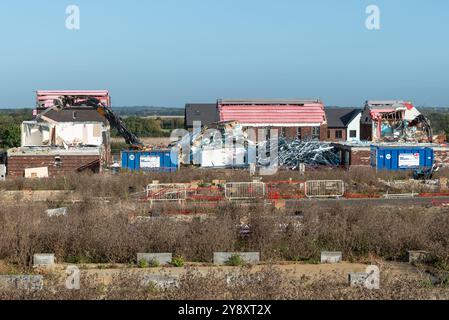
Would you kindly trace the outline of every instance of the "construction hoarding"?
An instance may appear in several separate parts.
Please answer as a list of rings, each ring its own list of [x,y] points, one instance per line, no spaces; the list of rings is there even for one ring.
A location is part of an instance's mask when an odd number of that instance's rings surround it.
[[[261,199],[265,197],[266,190],[265,183],[261,182],[234,182],[225,184],[225,195],[226,199],[231,200],[259,199]]]
[[[312,181],[306,181],[305,188],[305,193],[308,198],[316,198],[337,197],[342,197],[345,192],[345,186],[344,181],[340,180],[316,180]]]
[[[147,199],[151,201],[182,201],[186,200],[187,190],[187,184],[160,184],[154,183],[147,185],[146,192]]]

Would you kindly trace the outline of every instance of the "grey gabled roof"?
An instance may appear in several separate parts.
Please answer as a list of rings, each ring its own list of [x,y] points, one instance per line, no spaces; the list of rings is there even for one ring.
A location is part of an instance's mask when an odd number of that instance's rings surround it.
[[[349,124],[356,116],[362,112],[362,109],[354,108],[346,108],[330,107],[326,107],[325,112],[327,120],[328,127],[333,128],[346,128]]]
[[[219,121],[219,116],[216,103],[190,103],[185,105],[185,127],[189,128],[193,127],[193,121],[201,121],[202,126],[211,124]]]

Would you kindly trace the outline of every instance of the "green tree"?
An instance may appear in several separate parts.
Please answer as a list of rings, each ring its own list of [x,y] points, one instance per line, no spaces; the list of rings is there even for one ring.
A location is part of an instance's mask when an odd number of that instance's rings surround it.
[[[21,142],[21,130],[20,125],[21,121],[19,121],[13,117],[8,115],[0,115],[0,148],[8,149],[7,148],[19,147]]]
[[[161,137],[168,136],[168,133],[162,129],[162,124],[160,120],[143,118],[136,116],[131,116],[123,119],[123,120],[127,128],[133,133],[139,137]],[[118,132],[115,130],[113,130],[113,136],[118,136]]]

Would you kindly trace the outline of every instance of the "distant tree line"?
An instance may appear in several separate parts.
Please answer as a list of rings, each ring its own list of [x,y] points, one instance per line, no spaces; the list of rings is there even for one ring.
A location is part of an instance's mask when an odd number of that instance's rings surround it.
[[[131,117],[122,118],[127,128],[133,133],[139,137],[168,137],[173,129],[182,128],[184,125],[184,119],[175,118],[173,119],[161,119],[159,118],[153,119],[136,116],[129,116]],[[112,136],[120,136],[115,128],[112,132]]]
[[[0,149],[6,149],[20,146],[21,142],[21,123],[32,118],[32,109],[21,109],[19,110],[0,110]]]
[[[447,135],[449,138],[449,109],[441,108],[437,108],[433,109],[420,109],[420,110],[430,121],[432,128],[434,134],[439,134],[443,133]]]
[[[112,107],[115,113],[121,116],[138,116],[142,117],[155,116],[184,116],[184,108],[169,108],[163,107],[141,106],[133,106],[131,107]]]

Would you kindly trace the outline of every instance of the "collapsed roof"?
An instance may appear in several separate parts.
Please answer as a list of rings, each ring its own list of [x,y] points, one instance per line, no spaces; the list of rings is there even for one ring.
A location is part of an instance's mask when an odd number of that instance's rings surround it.
[[[373,135],[372,140],[382,142],[409,142],[432,143],[432,130],[429,120],[425,117],[415,108],[411,102],[395,100],[389,100],[387,101],[367,101],[365,107],[365,112],[369,113],[370,122],[372,123]]]
[[[70,109],[56,110],[52,110],[46,113],[39,121],[55,122],[60,123],[70,122],[74,123],[89,122],[99,122],[109,126],[109,123],[106,118],[100,115],[96,110],[83,107],[71,107]],[[45,108],[38,108],[36,111],[36,116],[46,110]]]
[[[372,119],[376,119],[385,114],[395,112],[403,112],[403,119],[410,121],[414,120],[420,113],[413,105],[410,101],[391,100],[387,100],[385,101],[366,101],[366,107],[369,108],[371,117]]]
[[[111,106],[111,101],[109,93],[107,90],[37,90],[36,93],[36,103],[38,107],[46,108],[54,106],[54,100],[58,99],[62,96],[75,96],[90,97],[95,98],[99,100],[107,106]]]

